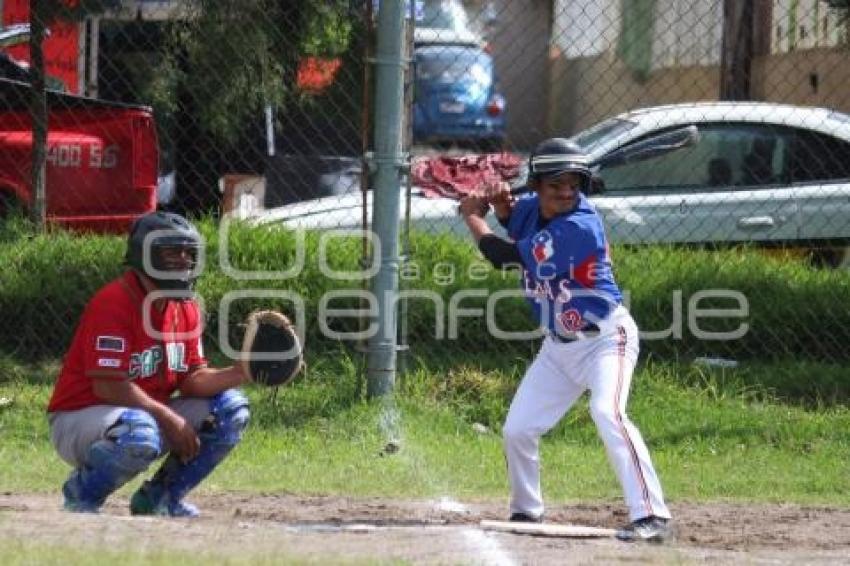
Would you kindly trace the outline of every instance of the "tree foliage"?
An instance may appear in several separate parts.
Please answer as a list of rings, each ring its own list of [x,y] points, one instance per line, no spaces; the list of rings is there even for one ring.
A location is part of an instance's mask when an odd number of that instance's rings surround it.
[[[337,56],[349,48],[353,35],[351,3],[344,0],[313,0],[294,2],[286,0],[198,0],[189,4],[185,18],[172,22],[167,33],[167,47],[153,77],[152,94],[156,106],[176,111],[176,93],[183,92],[189,99],[200,128],[223,142],[235,142],[247,121],[254,120],[267,104],[279,108],[298,100],[294,79],[298,61],[305,55]]]
[[[80,21],[90,15],[101,13],[108,9],[116,7],[121,2],[117,0],[32,0],[30,3],[33,13],[37,13],[43,18],[41,22],[47,25],[58,20],[71,21]]]
[[[321,122],[338,130],[341,115],[358,117],[361,89],[337,82],[319,96],[297,90],[298,64],[308,56],[339,59],[349,78],[362,75],[363,0],[193,0],[182,3],[182,11],[165,22],[138,22],[113,23],[107,43],[102,36],[101,48],[109,63],[101,65],[100,75],[112,77],[101,86],[108,86],[110,98],[153,106],[165,165],[176,170],[179,202],[175,207],[182,212],[217,209],[219,197],[217,186],[218,176],[229,171],[261,173],[265,167],[264,111],[267,106],[274,108],[279,128],[287,132],[286,143],[293,143],[297,135],[314,136],[309,127]],[[356,142],[360,136],[347,130],[338,137]]]

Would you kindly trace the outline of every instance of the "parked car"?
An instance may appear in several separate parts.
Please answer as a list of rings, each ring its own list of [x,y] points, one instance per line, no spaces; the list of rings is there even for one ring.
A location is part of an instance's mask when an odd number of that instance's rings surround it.
[[[45,186],[47,222],[76,230],[124,234],[134,219],[156,209],[158,146],[152,110],[146,107],[99,100],[52,91],[47,91],[49,129],[46,142]],[[0,217],[9,209],[28,209],[33,205],[35,196],[31,184],[33,134],[29,108],[30,84],[0,78]]]
[[[602,189],[589,197],[604,218],[612,242],[624,244],[730,245],[748,242],[766,247],[802,249],[815,255],[818,259],[832,265],[850,266],[850,116],[827,109],[763,103],[709,102],[660,106],[627,112],[593,126],[571,137],[596,162],[597,188]],[[356,227],[360,225],[360,199],[358,194],[324,199],[268,211],[256,222],[282,222],[287,225],[314,228]],[[453,200],[414,195],[411,205],[412,225],[425,231],[467,233]],[[687,142],[668,147],[670,134],[684,129],[697,132]]]
[[[479,47],[464,45],[430,45],[416,48],[414,56],[415,66],[415,83],[413,113],[413,141],[421,143],[449,142],[501,147],[505,136],[505,97],[498,91],[492,57]]]
[[[600,167],[597,173],[604,183],[604,192],[592,199],[606,220],[613,241],[624,243],[755,243],[771,247],[795,247],[811,250],[819,259],[834,264],[847,264],[850,239],[850,116],[826,109],[763,103],[721,102],[671,105],[633,111],[605,121],[572,138],[595,159],[671,130],[691,125],[698,129],[698,140],[687,148],[626,163]]]
[[[285,227],[312,230],[343,229],[349,230],[361,228],[363,199],[362,192],[354,192],[334,196],[300,202],[286,206],[268,209],[250,220],[254,225],[280,225]],[[414,191],[411,195],[411,228],[421,232],[433,234],[451,233],[460,236],[468,234],[466,226],[458,213],[458,201],[446,198],[427,198],[419,191]],[[369,191],[366,195],[367,214],[371,222],[373,192]],[[407,204],[402,199],[401,208],[402,219]],[[490,214],[488,219],[493,227],[497,225]]]
[[[471,28],[468,15],[460,0],[417,0],[415,13],[416,19],[414,27],[414,41],[416,45],[437,44],[464,44],[472,46],[483,46],[483,38]]]
[[[483,46],[483,39],[479,33],[474,30],[470,24],[470,18],[461,0],[413,0],[414,30],[414,41],[417,45],[436,44],[464,44],[474,46]],[[373,17],[377,18],[380,4],[378,0],[372,0],[372,9]],[[406,16],[411,13],[411,0],[407,0],[404,4],[403,9]]]

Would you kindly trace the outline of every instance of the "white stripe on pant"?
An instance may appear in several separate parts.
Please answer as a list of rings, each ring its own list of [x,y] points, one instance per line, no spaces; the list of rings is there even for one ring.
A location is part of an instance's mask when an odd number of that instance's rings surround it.
[[[540,484],[539,438],[559,422],[586,389],[590,391],[590,412],[624,493],[631,521],[651,515],[670,519],[670,513],[664,502],[661,487],[646,446],[639,432],[626,415],[626,407],[632,375],[638,352],[638,333],[636,325],[625,308],[619,306],[608,318],[599,322],[600,332],[598,336],[563,344],[547,337],[534,361],[527,371],[514,397],[503,429],[504,445],[511,488],[510,511],[541,517],[544,508]]]

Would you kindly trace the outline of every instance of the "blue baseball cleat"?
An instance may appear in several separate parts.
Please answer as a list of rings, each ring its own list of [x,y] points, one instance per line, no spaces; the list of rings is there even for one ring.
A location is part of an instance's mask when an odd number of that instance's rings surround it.
[[[98,513],[104,501],[98,501],[87,499],[81,495],[79,472],[75,470],[63,485],[62,490],[64,498],[64,509],[71,512],[84,513]]]
[[[130,504],[130,511],[132,515],[152,515],[190,518],[194,518],[200,515],[198,508],[190,503],[178,500],[171,500],[163,486],[147,480],[132,496]]]

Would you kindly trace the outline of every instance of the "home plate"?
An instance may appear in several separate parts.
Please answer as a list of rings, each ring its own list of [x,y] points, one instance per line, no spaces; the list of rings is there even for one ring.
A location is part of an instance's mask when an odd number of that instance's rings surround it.
[[[347,532],[360,533],[369,533],[378,530],[379,528],[378,526],[373,524],[359,523],[351,524],[346,525],[341,529]]]
[[[612,529],[579,525],[548,523],[538,523],[503,521],[484,520],[480,522],[481,529],[539,536],[579,538],[592,538],[611,537],[615,536],[616,531]]]

